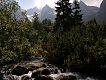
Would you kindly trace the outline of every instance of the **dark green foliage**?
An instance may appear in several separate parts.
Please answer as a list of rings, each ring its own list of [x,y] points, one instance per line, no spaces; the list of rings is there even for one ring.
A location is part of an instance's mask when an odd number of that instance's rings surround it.
[[[0,6],[0,10],[3,10],[1,11],[0,12],[0,56],[1,54],[0,59],[0,63],[3,65],[12,63],[17,62],[24,60],[28,60],[31,57],[32,53],[30,50],[31,50],[31,46],[32,46],[30,41],[31,41],[32,31],[31,22],[27,19],[26,14],[23,13],[23,19],[17,20],[17,18],[15,14],[20,7],[18,5],[15,1],[11,2],[11,0],[0,0],[1,4]]]
[[[79,67],[95,68],[95,67],[98,68],[104,68],[102,67],[106,68],[105,65],[106,67],[106,45],[105,47],[106,43],[105,44],[106,40],[106,39],[104,35],[105,31],[104,30],[106,26],[101,26],[97,24],[95,20],[93,20],[89,22],[84,25],[80,26],[73,27],[69,32],[66,32],[62,34],[61,32],[60,34],[58,33],[52,34],[50,38],[49,36],[49,40],[48,42],[49,46],[48,49],[48,53],[46,59],[52,63],[59,65],[65,65],[72,68],[74,67],[75,69],[77,67],[81,68]]]
[[[56,3],[57,5],[56,10],[57,14],[56,15],[56,20],[55,18],[56,22],[56,23],[54,27],[54,31],[60,30],[63,31],[69,31],[70,29],[73,25],[73,18],[71,6],[72,6],[70,2],[69,4],[69,0],[60,0]]]
[[[83,21],[82,23],[82,16],[80,8],[80,4],[79,4],[78,0],[74,0],[73,5],[74,5],[73,10],[73,15],[74,21],[74,25],[82,25]]]
[[[101,26],[97,24],[96,20],[93,20],[88,22],[84,24],[82,24],[82,14],[80,14],[79,2],[78,4],[77,0],[74,4],[75,5],[72,12],[71,5],[68,0],[60,0],[55,4],[59,5],[56,7],[57,15],[55,24],[54,24],[49,20],[46,19],[41,22],[39,20],[37,14],[35,14],[33,18],[34,18],[32,22],[30,22],[26,16],[26,13],[22,13],[23,19],[17,20],[16,15],[12,14],[12,12],[16,12],[19,7],[17,3],[16,2],[8,3],[7,5],[6,0],[1,0],[4,5],[2,3],[0,6],[0,67],[2,63],[2,65],[9,64],[15,62],[19,62],[24,60],[28,60],[32,57],[31,56],[36,54],[39,55],[43,55],[46,59],[48,61],[51,63],[58,65],[64,65],[72,68],[73,67],[77,67],[102,68],[106,68],[106,25]],[[55,25],[54,29],[55,33],[53,33],[53,25]]]
[[[69,48],[73,46],[70,44],[68,43],[70,43],[69,39],[69,35],[68,37],[67,33],[61,34],[57,32],[58,33],[52,34],[48,37],[48,44],[49,44],[47,49],[48,53],[46,56],[46,59],[52,63],[58,65],[63,65],[64,61],[64,59],[69,55],[67,54],[73,50]]]
[[[33,24],[32,25],[35,30],[40,30],[41,26],[41,24],[38,17],[37,13],[35,13],[33,17],[34,21],[33,19]]]
[[[54,64],[61,65],[65,65],[72,68],[73,67],[80,67],[95,68],[100,68],[106,65],[105,60],[106,62],[106,56],[105,52],[106,52],[105,48],[104,44],[105,46],[105,26],[102,26],[98,25],[95,19],[84,24],[82,24],[82,14],[80,13],[81,11],[79,6],[79,2],[76,0],[74,2],[74,6],[72,10],[71,7],[71,3],[70,5],[69,0],[63,1],[65,0],[60,0],[56,3],[57,5],[56,10],[57,12],[55,25],[54,30],[56,30],[56,32],[55,33],[51,33],[48,37],[48,45],[47,49],[48,53],[46,55],[46,59],[52,63]],[[72,23],[71,25],[67,23]],[[74,27],[71,27],[72,26]]]
[[[71,28],[77,25],[82,25],[83,21],[82,23],[82,16],[79,4],[78,0],[74,0],[73,5],[68,1],[70,0],[60,0],[56,3],[57,5],[56,10],[57,14],[56,15],[56,19],[54,20],[56,20],[54,28],[54,31],[59,31],[57,30],[62,31],[66,31],[64,32],[69,31],[70,31]]]
[[[47,19],[44,19],[42,22],[42,26],[47,33],[49,33],[52,29],[52,24],[51,20]]]
[[[44,54],[44,49],[43,45],[46,45],[43,43],[46,43],[47,39],[47,35],[53,30],[52,25],[53,25],[51,21],[51,20],[46,19],[41,22],[40,23],[38,16],[37,18],[37,14],[36,14],[32,22],[32,27],[35,28],[31,31],[35,34],[33,35],[32,33],[32,38],[30,39],[32,44],[30,44],[34,46],[32,47],[36,48],[36,51],[37,55],[44,55],[43,52]]]
[[[65,63],[69,65],[67,66],[75,67],[73,68],[77,67],[77,68],[82,66],[83,67],[96,69],[97,68],[101,68],[101,66],[105,66],[106,65],[105,63],[106,59],[105,61],[106,56],[105,51],[105,46],[102,46],[106,44],[103,44],[103,40],[104,40],[102,33],[102,28],[98,26],[94,26],[93,24],[92,28],[90,25],[86,27],[85,30],[86,30],[85,33],[82,34],[78,37],[76,38],[79,40],[76,46],[75,45],[75,49],[72,55],[71,53],[68,57],[68,58]],[[77,33],[75,35],[79,34],[81,33]],[[94,34],[95,33],[97,34]]]

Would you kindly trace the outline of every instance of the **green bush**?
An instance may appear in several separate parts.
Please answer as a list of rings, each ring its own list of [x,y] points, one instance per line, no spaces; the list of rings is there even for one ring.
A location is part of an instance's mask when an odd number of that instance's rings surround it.
[[[106,37],[104,36],[105,34],[104,35],[105,31],[104,33],[105,26],[101,26],[97,24],[95,20],[93,20],[89,22],[84,25],[80,26],[77,26],[73,28],[68,32],[63,32],[51,33],[53,34],[49,35],[48,42],[49,45],[47,50],[48,52],[46,56],[46,59],[52,63],[54,64],[61,65],[65,65],[69,67],[73,67],[72,66],[76,67],[80,66],[85,67],[96,67],[100,68],[101,65],[105,65],[106,67],[106,58],[105,60],[106,56],[106,46],[105,41]]]

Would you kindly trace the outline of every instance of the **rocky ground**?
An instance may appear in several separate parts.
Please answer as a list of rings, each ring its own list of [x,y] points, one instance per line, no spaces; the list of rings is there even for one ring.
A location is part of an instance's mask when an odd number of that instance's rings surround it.
[[[2,77],[1,78],[0,80],[96,80],[91,78],[90,77],[86,77],[85,79],[82,79],[81,76],[77,75],[79,74],[69,72],[65,72],[61,67],[59,70],[59,68],[51,64],[49,64],[45,62],[44,62],[43,58],[39,57],[36,58],[31,61],[27,61],[20,63],[16,64],[12,67],[6,71],[2,69],[1,74],[4,74],[0,76]],[[5,66],[4,67],[5,69]]]

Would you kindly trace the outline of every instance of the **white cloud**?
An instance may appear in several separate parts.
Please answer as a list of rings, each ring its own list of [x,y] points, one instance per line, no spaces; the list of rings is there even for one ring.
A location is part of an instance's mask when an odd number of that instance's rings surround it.
[[[35,2],[35,6],[38,6],[36,7],[41,8],[45,6],[46,4],[53,8],[55,7],[55,3],[59,0],[35,0],[34,4]],[[73,0],[70,0],[71,3]]]
[[[34,3],[36,7],[41,8],[45,6],[47,3],[50,7],[54,8],[55,7],[55,3],[59,0],[34,0]],[[101,2],[103,1],[101,0],[82,0],[84,2],[88,5],[93,6],[98,6],[99,7]],[[70,0],[70,2],[73,2],[73,0]],[[77,0],[79,1],[81,0],[79,0]]]
[[[103,0],[81,0],[84,2],[88,5],[92,6],[96,6],[100,7],[100,5]]]
[[[52,9],[55,5],[55,3],[59,0],[46,0],[48,5],[52,7]]]
[[[35,6],[39,7],[37,8],[41,8],[45,5],[45,1],[43,0],[35,0],[34,5],[35,3]]]

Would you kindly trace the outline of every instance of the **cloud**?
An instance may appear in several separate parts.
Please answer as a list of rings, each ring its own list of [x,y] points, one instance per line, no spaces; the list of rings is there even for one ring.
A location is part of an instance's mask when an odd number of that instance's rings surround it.
[[[38,8],[42,8],[45,4],[45,1],[43,0],[35,0],[34,3],[34,5],[38,7]]]
[[[55,3],[59,0],[34,0],[34,3],[36,7],[41,8],[45,6],[46,4],[53,8],[55,7]],[[98,8],[103,0],[82,0],[84,2],[88,5],[93,6],[98,6]],[[70,0],[70,2],[73,2],[73,0]],[[80,1],[80,0],[79,0],[79,1]]]
[[[15,0],[20,3],[19,4],[23,9],[27,9],[37,6],[35,7],[41,8],[45,6],[47,3],[50,7],[54,8],[56,6],[55,3],[59,0]],[[84,2],[88,5],[93,6],[98,6],[98,8],[103,0],[81,0]],[[71,3],[73,0],[70,0]]]
[[[41,8],[45,6],[46,4],[53,8],[55,7],[55,3],[59,0],[35,0],[34,4],[35,2],[35,6],[38,6],[36,7]],[[71,3],[73,0],[70,0]]]
[[[81,0],[84,2],[88,5],[95,6],[101,7],[100,6],[100,5],[103,0]]]
[[[55,4],[58,0],[35,0],[34,4],[35,2],[35,6],[38,6],[36,7],[41,8],[45,6],[46,4],[53,8],[54,8]]]

